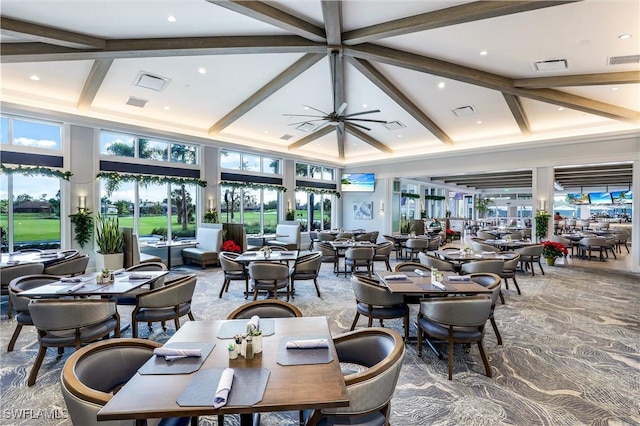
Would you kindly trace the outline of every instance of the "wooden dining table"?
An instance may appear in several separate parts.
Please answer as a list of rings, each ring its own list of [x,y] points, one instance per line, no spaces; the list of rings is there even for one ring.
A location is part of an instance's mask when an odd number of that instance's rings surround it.
[[[419,275],[418,273],[409,271],[396,272],[386,271],[375,272],[383,284],[391,293],[414,297],[412,300],[416,300],[414,296],[431,297],[436,296],[459,295],[492,294],[492,291],[481,285],[470,280],[464,282],[465,277],[456,274],[452,272],[443,272],[443,279],[441,283],[446,288],[442,288],[432,285],[430,273],[426,272],[426,275]],[[390,276],[398,276],[403,274],[407,279],[386,279]]]
[[[298,250],[272,250],[268,258],[263,251],[247,251],[243,253],[234,259],[234,261],[247,264],[251,262],[258,261],[262,261],[285,262],[288,264],[290,261],[294,261],[298,258],[299,252]]]
[[[262,352],[249,359],[240,356],[236,359],[229,359],[228,345],[232,340],[225,331],[234,322],[245,322],[249,320],[222,320],[190,321],[183,325],[165,345],[180,344],[185,348],[191,345],[200,345],[204,342],[215,343],[214,347],[196,371],[180,374],[140,374],[140,369],[97,414],[98,420],[135,420],[137,425],[145,425],[147,419],[228,414],[240,414],[240,425],[252,425],[253,413],[343,407],[349,405],[348,394],[326,317],[300,317],[296,318],[273,318],[273,334],[262,336]],[[199,379],[215,371],[215,369],[234,368],[234,380],[229,397],[231,401],[234,392],[255,392],[255,389],[237,388],[235,374],[259,369],[269,377],[255,403],[248,405],[226,405],[217,409],[212,406],[218,382],[203,383]],[[292,339],[311,338],[327,338],[329,345],[327,351],[330,361],[293,365],[286,362],[286,350],[283,344]],[[198,394],[207,395],[211,402],[204,405],[193,405],[185,401],[185,395],[191,395],[195,383],[201,384]]]

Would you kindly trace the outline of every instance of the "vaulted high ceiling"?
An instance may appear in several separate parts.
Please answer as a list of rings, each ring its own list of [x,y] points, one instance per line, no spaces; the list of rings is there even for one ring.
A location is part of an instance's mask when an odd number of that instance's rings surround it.
[[[2,100],[9,105],[24,105],[132,125],[273,152],[287,152],[344,166],[375,160],[412,157],[488,146],[557,140],[562,138],[637,131],[640,118],[640,2],[623,0],[545,1],[322,1],[290,0],[269,2],[216,0],[169,1],[151,0],[132,1],[2,0],[1,20]],[[340,120],[330,124],[284,114],[316,115],[335,111],[346,102],[345,115],[377,109],[381,112],[353,117],[389,122],[356,122],[370,130]]]

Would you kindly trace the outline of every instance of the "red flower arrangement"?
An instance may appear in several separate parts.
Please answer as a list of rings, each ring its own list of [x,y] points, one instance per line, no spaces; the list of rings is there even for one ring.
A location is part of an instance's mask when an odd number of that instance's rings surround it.
[[[541,244],[543,245],[542,256],[545,258],[557,258],[562,256],[566,256],[568,254],[568,250],[563,244],[556,242],[546,241]]]
[[[224,241],[221,247],[222,251],[241,253],[242,251],[241,247],[232,240],[228,240]]]

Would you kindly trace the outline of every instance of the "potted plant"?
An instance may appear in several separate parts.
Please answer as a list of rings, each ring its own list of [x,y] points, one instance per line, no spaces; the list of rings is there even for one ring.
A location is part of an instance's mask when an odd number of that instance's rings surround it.
[[[288,209],[286,213],[285,218],[287,221],[291,221],[295,220],[295,210],[291,209]]]
[[[547,265],[553,266],[555,263],[555,259],[562,256],[567,256],[568,252],[567,248],[563,244],[556,242],[549,241],[545,241],[542,245],[543,245],[542,256],[545,258]]]
[[[69,215],[70,220],[74,227],[75,234],[74,239],[78,243],[82,249],[86,243],[90,241],[93,231],[93,213],[85,208],[78,208],[78,212],[75,214]]]
[[[216,208],[213,208],[208,210],[205,214],[203,218],[204,223],[218,223],[218,213]]]
[[[548,230],[549,220],[551,216],[550,213],[544,210],[537,210],[535,217],[536,231],[536,238],[540,241],[545,238],[546,238]]]
[[[106,269],[113,270],[122,268],[124,263],[124,255],[123,251],[124,241],[124,236],[119,227],[119,222],[117,217],[113,218],[105,216],[99,215],[96,218],[96,244],[98,248],[96,259],[96,266],[98,270]]]

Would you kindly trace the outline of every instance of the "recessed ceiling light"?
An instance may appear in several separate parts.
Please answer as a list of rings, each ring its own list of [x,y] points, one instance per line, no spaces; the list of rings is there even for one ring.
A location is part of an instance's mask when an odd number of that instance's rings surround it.
[[[441,89],[445,87],[445,83],[443,82],[439,82],[437,86],[437,87]]]
[[[630,34],[622,34],[617,37],[622,40],[630,39],[633,36]]]
[[[617,87],[612,87],[611,90],[613,91],[617,91],[620,89]]]
[[[172,22],[176,22],[176,20],[175,16],[171,15],[167,17],[167,21]]]
[[[485,50],[484,50],[480,52],[480,55],[484,56],[488,54],[489,53]]]
[[[265,129],[264,134],[268,134],[269,132],[270,131],[266,130]]]
[[[172,108],[171,107],[167,105],[168,106],[164,106],[163,109],[167,111],[168,111]]]
[[[563,111],[564,109],[564,107],[558,107],[557,110],[559,111]]]
[[[397,136],[398,138],[402,138],[403,137],[402,134],[398,134]]]
[[[306,110],[307,110],[311,109],[307,106],[304,106],[305,111]]]
[[[34,74],[35,75],[31,75],[30,78],[30,79],[34,81],[38,81],[40,80],[39,76],[38,76]]]
[[[367,104],[366,103],[362,105],[363,108],[367,108]]]
[[[198,70],[199,73],[202,74],[206,74],[207,71],[206,70],[204,67],[200,67]]]
[[[479,120],[480,121],[475,122],[479,125],[481,125],[483,122]]]

